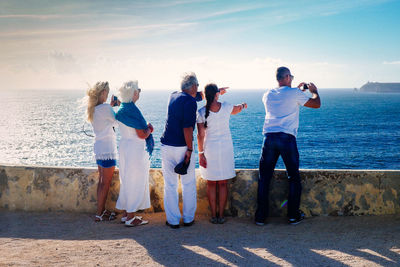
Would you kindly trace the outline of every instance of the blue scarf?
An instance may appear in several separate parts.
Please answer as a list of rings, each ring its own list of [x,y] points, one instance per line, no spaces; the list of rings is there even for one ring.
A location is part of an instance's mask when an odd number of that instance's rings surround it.
[[[133,102],[128,102],[130,103],[121,103],[121,104],[117,113],[116,114],[116,120],[117,120],[130,127],[141,130],[144,130],[148,128],[147,123],[142,114],[138,108]],[[154,148],[154,139],[151,133],[146,140],[146,149],[150,156],[151,156]]]

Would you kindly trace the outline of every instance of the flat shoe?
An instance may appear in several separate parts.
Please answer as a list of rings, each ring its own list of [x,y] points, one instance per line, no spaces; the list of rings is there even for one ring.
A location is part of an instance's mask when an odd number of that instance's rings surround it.
[[[121,218],[121,223],[125,223],[127,220],[127,216],[125,216]],[[137,218],[142,219],[142,216],[136,216]]]
[[[117,219],[116,214],[115,212],[111,212],[108,219],[110,220],[108,221],[111,221]]]
[[[125,222],[125,226],[129,227],[133,227],[143,225],[148,224],[148,221],[143,220],[137,216],[133,217],[132,219],[128,220]]]
[[[227,220],[223,217],[219,218],[218,219],[218,224],[224,224],[226,221]]]
[[[106,210],[104,210],[101,216],[101,217],[105,216],[109,221],[115,220],[117,217],[116,218],[116,214],[117,213]],[[101,221],[105,219],[103,218],[102,218]],[[99,218],[97,215],[96,218]]]
[[[214,224],[218,224],[218,218],[216,217],[212,217],[210,220],[211,223]]]
[[[178,223],[178,225],[174,225],[170,224],[167,220],[166,223],[166,225],[172,228],[173,229],[178,229],[180,227]]]
[[[103,216],[95,215],[95,219],[94,220],[95,222],[99,222],[103,221]]]
[[[195,222],[195,220],[192,221],[187,223],[184,222],[183,225],[186,227],[192,226]]]
[[[95,222],[100,222],[104,220],[103,216],[108,216],[107,213],[109,211],[105,210],[104,210],[101,215],[95,215]]]

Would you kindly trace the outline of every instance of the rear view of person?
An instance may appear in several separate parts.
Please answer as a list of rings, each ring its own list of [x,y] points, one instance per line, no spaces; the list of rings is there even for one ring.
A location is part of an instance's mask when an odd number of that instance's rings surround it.
[[[116,119],[118,120],[121,137],[119,145],[120,165],[119,163],[120,185],[120,190],[116,206],[116,208],[123,211],[122,223],[129,227],[144,225],[149,222],[134,214],[139,210],[150,209],[149,176],[150,161],[149,159],[154,147],[154,142],[152,134],[153,130],[153,126],[146,121],[136,104],[140,97],[141,90],[138,86],[138,81],[130,81],[125,83],[119,90],[119,96],[121,105],[116,115]]]
[[[316,86],[312,83],[308,84],[301,82],[297,88],[291,88],[293,77],[289,69],[285,67],[279,67],[276,72],[276,76],[279,86],[278,88],[268,90],[263,97],[263,101],[266,113],[263,131],[264,136],[265,136],[260,160],[258,185],[257,208],[255,215],[255,223],[258,225],[263,225],[268,215],[269,209],[269,188],[271,179],[279,156],[281,156],[285,164],[289,180],[288,213],[288,220],[289,224],[298,224],[304,217],[304,213],[299,209],[302,189],[301,180],[299,173],[299,155],[297,147],[296,139],[299,122],[299,109],[300,105],[311,108],[319,108],[321,104]],[[303,92],[308,88],[312,95],[311,99]]]
[[[228,180],[236,176],[234,162],[234,158],[233,145],[229,126],[230,114],[234,115],[239,113],[244,109],[248,107],[246,103],[235,106],[226,102],[219,102],[219,96],[227,91],[225,88],[220,89],[214,84],[209,84],[205,87],[206,105],[199,110],[197,118],[198,134],[199,161],[202,178],[207,180],[207,194],[212,214],[210,222],[214,224],[219,223],[221,224],[225,222],[224,213],[228,191],[227,184]],[[219,216],[217,216],[217,198],[219,205]],[[218,188],[218,196],[217,193],[217,186]]]
[[[109,92],[109,87],[108,82],[99,82],[87,91],[87,120],[92,124],[95,135],[94,152],[99,174],[99,181],[97,191],[97,212],[95,217],[95,221],[103,221],[106,217],[109,221],[115,219],[115,213],[106,210],[105,205],[110,185],[116,164],[117,153],[115,133],[113,127],[117,125],[114,112],[112,108],[116,102],[112,97],[110,104],[104,103],[107,100]]]
[[[167,111],[167,117],[164,131],[161,140],[162,169],[164,180],[164,205],[166,216],[166,225],[174,229],[180,228],[180,219],[183,217],[183,225],[188,227],[194,224],[197,201],[195,166],[193,151],[193,133],[196,122],[197,101],[202,99],[195,99],[199,95],[197,91],[199,85],[195,73],[188,73],[183,76],[181,84],[181,92],[173,92],[170,96]],[[181,174],[182,195],[183,205],[183,214],[181,214],[179,207],[179,200],[178,189],[179,177],[174,168],[183,161],[187,167],[186,174]]]

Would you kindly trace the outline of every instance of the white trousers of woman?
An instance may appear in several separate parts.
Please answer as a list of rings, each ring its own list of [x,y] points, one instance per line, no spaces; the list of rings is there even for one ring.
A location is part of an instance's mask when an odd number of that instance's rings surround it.
[[[179,207],[178,182],[179,176],[174,170],[175,166],[183,160],[187,150],[187,146],[181,147],[177,147],[165,145],[161,145],[162,163],[162,169],[164,180],[164,207],[168,223],[174,225],[178,225],[182,216]],[[191,156],[191,161],[186,175],[181,175],[182,194],[183,202],[183,222],[186,223],[193,222],[197,205],[196,179],[195,174],[195,163],[194,152]]]

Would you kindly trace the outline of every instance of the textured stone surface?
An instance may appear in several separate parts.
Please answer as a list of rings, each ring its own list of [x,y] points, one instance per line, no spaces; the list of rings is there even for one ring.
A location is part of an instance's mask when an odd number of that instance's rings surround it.
[[[303,190],[301,208],[308,216],[321,215],[330,215],[334,216],[347,215],[367,215],[400,214],[400,171],[330,170],[302,170]],[[12,210],[41,211],[65,211],[94,212],[96,208],[96,192],[98,176],[97,169],[93,168],[66,168],[44,167],[10,166],[0,166],[0,208]],[[227,215],[246,217],[253,216],[256,205],[258,170],[237,170],[237,176],[229,182],[229,195],[226,211]],[[287,199],[288,183],[285,171],[277,170],[271,185],[271,216],[286,216],[286,207],[281,208],[281,204]],[[146,212],[156,212],[163,211],[163,177],[160,169],[150,169],[150,191],[152,207]],[[196,169],[197,183],[197,214],[209,214],[205,180],[200,178],[200,173]],[[108,209],[114,209],[119,190],[118,170],[116,170],[112,182],[110,191],[106,205]]]

